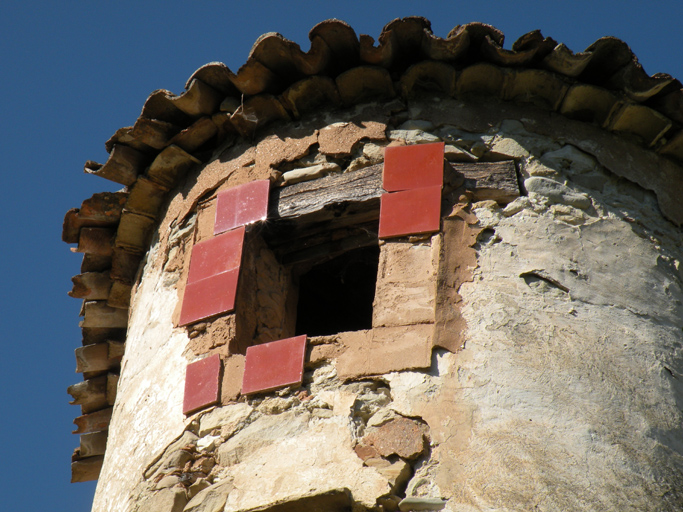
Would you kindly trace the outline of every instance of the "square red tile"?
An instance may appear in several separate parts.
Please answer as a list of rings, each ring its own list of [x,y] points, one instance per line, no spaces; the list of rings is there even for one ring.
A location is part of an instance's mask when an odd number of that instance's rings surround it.
[[[192,250],[188,276],[188,283],[196,282],[221,273],[240,267],[245,230],[243,226],[233,230],[195,244]]]
[[[435,143],[390,147],[385,148],[383,172],[383,187],[386,191],[390,192],[435,186],[441,186],[443,182],[444,156],[444,142]]]
[[[219,192],[217,198],[216,215],[214,229],[214,234],[218,234],[232,229],[239,226],[243,226],[254,222],[266,219],[267,215],[270,180],[257,180],[249,183],[224,190]]]
[[[217,354],[189,364],[186,369],[185,390],[183,406],[183,411],[185,415],[190,414],[202,408],[216,404],[219,400],[220,378],[221,363],[220,356]]]
[[[303,369],[307,338],[305,334],[295,337],[253,346],[247,348],[244,373],[241,393],[244,395],[271,390],[301,383],[303,375]]]
[[[435,232],[440,230],[441,190],[440,186],[422,188],[397,192],[382,194],[380,205],[379,238],[387,238],[415,234]]]
[[[219,314],[234,310],[239,273],[238,268],[197,281],[187,284],[184,292],[179,324],[181,326],[190,324]]]

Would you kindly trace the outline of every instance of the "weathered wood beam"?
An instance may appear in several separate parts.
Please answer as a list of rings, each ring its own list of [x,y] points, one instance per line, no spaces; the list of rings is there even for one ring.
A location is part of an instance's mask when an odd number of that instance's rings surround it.
[[[382,163],[348,173],[334,174],[318,179],[299,183],[277,189],[271,193],[269,208],[269,222],[262,235],[283,263],[299,263],[318,258],[331,257],[351,248],[366,245],[377,241],[377,222],[379,215],[379,198],[384,191],[382,187]],[[492,199],[504,203],[514,200],[520,193],[515,165],[513,161],[498,162],[452,163],[445,166],[445,183],[460,186],[471,193],[474,200]]]
[[[334,174],[318,179],[295,184],[274,190],[271,194],[269,209],[269,218],[278,221],[294,219],[315,214],[315,221],[330,220],[339,216],[339,211],[336,205],[347,203],[360,203],[379,198],[383,191],[382,186],[382,163],[348,173]]]
[[[459,178],[464,179],[464,186],[466,190],[471,191],[475,200],[494,200],[506,204],[520,196],[520,191],[516,169],[514,161],[491,162],[463,163],[450,163],[450,172],[455,173],[455,179]]]

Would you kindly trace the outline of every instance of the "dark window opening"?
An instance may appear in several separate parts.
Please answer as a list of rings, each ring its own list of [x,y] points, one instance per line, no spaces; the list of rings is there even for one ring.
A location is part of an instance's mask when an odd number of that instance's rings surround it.
[[[352,250],[314,267],[299,278],[299,293],[296,324],[296,334],[306,334],[310,336],[328,335],[342,332],[372,329],[372,317],[379,258],[379,246],[371,246]]]

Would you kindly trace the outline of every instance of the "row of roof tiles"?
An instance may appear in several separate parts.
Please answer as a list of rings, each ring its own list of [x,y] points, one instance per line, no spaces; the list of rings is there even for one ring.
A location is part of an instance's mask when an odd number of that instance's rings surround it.
[[[311,48],[304,53],[297,44],[275,33],[262,35],[254,45],[245,64],[235,73],[222,63],[210,63],[198,69],[187,82],[186,91],[179,95],[163,90],[154,91],[144,104],[141,115],[133,126],[119,129],[105,146],[113,154],[122,145],[125,155],[114,155],[127,162],[131,170],[123,175],[93,162],[86,163],[86,170],[129,186],[139,172],[152,163],[152,156],[169,146],[176,146],[189,153],[194,153],[208,142],[234,129],[243,135],[253,135],[254,130],[270,120],[298,117],[303,109],[316,107],[319,102],[354,103],[358,98],[345,82],[356,82],[369,79],[375,83],[370,93],[397,94],[390,86],[399,80],[412,65],[427,61],[443,63],[460,70],[476,63],[488,63],[510,69],[529,68],[549,71],[572,82],[598,86],[624,99],[647,106],[676,123],[683,123],[683,92],[680,82],[665,74],[647,75],[627,45],[614,37],[601,38],[581,53],[574,53],[565,46],[535,30],[519,38],[509,50],[503,48],[504,34],[489,25],[472,23],[454,28],[445,39],[432,34],[429,21],[421,17],[396,19],[385,26],[377,43],[368,35],[357,36],[351,27],[339,20],[327,20],[315,26],[310,32]],[[347,74],[359,66],[375,66],[374,72],[366,69]],[[384,87],[377,84],[379,76],[385,80]],[[435,74],[433,69],[423,69],[422,73]],[[683,159],[683,151],[674,154]],[[464,93],[477,92],[467,89]]]

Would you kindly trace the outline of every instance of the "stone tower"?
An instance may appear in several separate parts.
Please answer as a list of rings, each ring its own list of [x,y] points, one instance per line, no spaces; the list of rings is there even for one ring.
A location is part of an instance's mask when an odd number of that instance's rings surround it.
[[[502,32],[477,22],[456,28],[445,38],[435,37],[426,19],[404,18],[389,23],[376,41],[333,19],[312,28],[308,53],[276,33],[261,36],[237,74],[218,62],[197,69],[181,95],[155,90],[133,126],[118,130],[107,143],[107,163],[87,162],[85,171],[124,185],[121,192],[97,194],[66,214],[63,238],[85,256],[71,294],[83,300],[83,346],[75,351],[84,380],[68,389],[82,413],[75,421],[81,441],[72,461],[73,481],[99,479],[93,510],[166,512],[492,510],[683,510],[683,235],[683,93],[679,82],[666,75],[648,76],[624,42],[605,37],[578,54],[535,30],[504,50]]]

